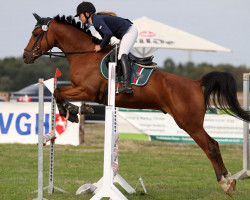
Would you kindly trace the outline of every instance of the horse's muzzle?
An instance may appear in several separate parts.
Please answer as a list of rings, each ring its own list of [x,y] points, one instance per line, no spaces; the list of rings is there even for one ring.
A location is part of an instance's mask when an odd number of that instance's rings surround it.
[[[33,57],[31,53],[25,52],[23,54],[23,59],[24,63],[29,64],[35,63],[34,62],[35,58]]]

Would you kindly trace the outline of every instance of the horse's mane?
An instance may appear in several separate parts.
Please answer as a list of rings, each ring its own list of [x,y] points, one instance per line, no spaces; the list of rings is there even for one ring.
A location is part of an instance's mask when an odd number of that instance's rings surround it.
[[[64,16],[62,16],[58,15],[53,18],[56,22],[64,24],[73,25],[71,26],[75,27],[80,30],[86,33],[91,36],[92,36],[91,32],[86,25],[84,25],[82,26],[81,22],[76,22],[74,18],[75,17],[69,16],[62,15]]]

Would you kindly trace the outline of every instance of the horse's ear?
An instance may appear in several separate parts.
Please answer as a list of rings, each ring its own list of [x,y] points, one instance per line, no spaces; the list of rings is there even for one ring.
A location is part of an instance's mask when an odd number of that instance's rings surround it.
[[[42,18],[38,15],[35,13],[33,13],[34,16],[38,22],[41,22],[42,20]]]

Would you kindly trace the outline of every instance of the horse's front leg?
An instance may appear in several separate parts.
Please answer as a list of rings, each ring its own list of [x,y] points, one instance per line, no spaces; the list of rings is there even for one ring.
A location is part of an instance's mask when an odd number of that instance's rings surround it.
[[[66,117],[66,119],[72,122],[78,122],[78,118],[77,114],[93,114],[94,112],[92,108],[92,107],[87,104],[84,103],[79,107],[75,105],[65,101],[65,99],[80,100],[88,100],[86,93],[87,92],[84,93],[82,89],[79,87],[75,87],[69,86],[67,87],[60,87],[55,89],[54,93],[54,97],[56,101],[60,115]]]

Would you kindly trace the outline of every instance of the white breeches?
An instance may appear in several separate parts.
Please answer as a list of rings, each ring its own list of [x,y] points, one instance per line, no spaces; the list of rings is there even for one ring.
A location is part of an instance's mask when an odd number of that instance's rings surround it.
[[[122,38],[120,42],[120,47],[118,56],[118,60],[122,59],[121,58],[122,54],[124,54],[128,55],[132,48],[134,44],[135,43],[138,36],[138,31],[135,25],[133,24],[132,23],[131,27],[130,27]]]

